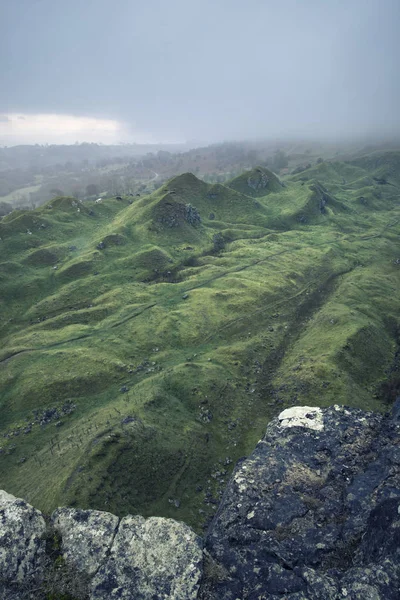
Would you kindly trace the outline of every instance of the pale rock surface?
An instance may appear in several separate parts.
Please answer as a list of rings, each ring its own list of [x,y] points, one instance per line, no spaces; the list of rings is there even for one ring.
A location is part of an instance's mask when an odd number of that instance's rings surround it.
[[[94,510],[84,510],[69,508],[59,508],[52,515],[52,521],[55,529],[62,537],[62,553],[65,560],[70,566],[90,576],[95,574],[108,556],[118,527],[119,519],[110,513]]]
[[[303,427],[319,431],[323,429],[323,414],[321,409],[317,407],[300,406],[289,408],[281,412],[278,418],[280,422],[281,427]]]
[[[93,580],[91,600],[109,600],[110,598],[152,600],[156,599],[187,600],[196,599],[202,572],[202,541],[187,525],[168,519],[153,517],[146,520],[140,516],[126,516],[120,523],[108,561],[102,566]]]
[[[29,580],[35,581],[39,584],[42,580],[45,561],[45,545],[44,536],[46,529],[46,524],[40,512],[25,502],[4,491],[0,490],[0,599],[18,597],[13,595],[13,588]]]

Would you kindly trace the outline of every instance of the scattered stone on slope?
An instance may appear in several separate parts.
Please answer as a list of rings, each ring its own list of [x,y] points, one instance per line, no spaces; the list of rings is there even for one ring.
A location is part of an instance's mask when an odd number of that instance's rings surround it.
[[[344,598],[370,600],[398,600],[400,585],[400,428],[393,419],[369,412],[336,406],[328,409],[297,407],[285,410],[268,426],[266,434],[250,457],[238,464],[206,537],[206,557],[205,574],[200,594],[202,600],[219,600],[267,598],[271,600],[326,600]]]

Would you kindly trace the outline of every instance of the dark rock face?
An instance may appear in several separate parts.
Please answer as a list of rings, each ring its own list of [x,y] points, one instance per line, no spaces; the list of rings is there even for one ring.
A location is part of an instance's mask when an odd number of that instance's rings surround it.
[[[252,170],[248,175],[246,182],[247,186],[251,191],[251,193],[255,193],[259,196],[278,189],[283,186],[275,174],[267,169],[258,167]],[[233,180],[233,184],[234,182],[237,180]]]
[[[265,188],[267,187],[270,180],[268,176],[264,173],[260,171],[256,171],[257,175],[253,174],[253,176],[249,176],[247,180],[247,185],[251,188],[257,191],[261,188]]]
[[[222,234],[219,232],[213,235],[213,248],[214,252],[218,252],[222,251],[225,247],[225,241]]]
[[[337,406],[327,409],[300,407],[286,410],[268,426],[266,434],[250,457],[237,466],[206,538],[206,554],[205,575],[200,594],[202,600],[258,599],[285,600],[371,599],[394,600],[400,598],[400,429],[393,419],[372,413]]]
[[[310,185],[310,189],[314,192],[314,196],[316,201],[318,205],[319,212],[322,214],[327,214],[326,205],[329,204],[334,204],[333,200],[329,195],[323,185],[317,182],[311,186]]]
[[[110,598],[154,600],[159,598],[185,600],[400,600],[400,437],[399,408],[397,402],[391,417],[338,406],[330,408],[296,407],[285,410],[270,425],[250,457],[239,462],[225,492],[217,513],[208,531],[203,552],[203,541],[185,524],[157,517],[126,516],[122,519],[105,512],[67,508],[57,509],[48,525],[40,513],[25,502],[0,490],[0,600],[45,600],[51,597],[72,597],[77,600],[105,600]],[[57,563],[47,547],[56,544]]]
[[[201,220],[200,214],[199,213],[196,207],[195,207],[190,204],[186,204],[185,207],[185,216],[186,220],[189,224],[194,226],[200,224]]]
[[[156,214],[156,221],[157,221],[164,226],[170,228],[182,226],[185,222],[195,227],[201,223],[201,217],[196,207],[195,207],[190,204],[184,204],[175,200],[173,196],[174,192],[169,192],[159,204]]]

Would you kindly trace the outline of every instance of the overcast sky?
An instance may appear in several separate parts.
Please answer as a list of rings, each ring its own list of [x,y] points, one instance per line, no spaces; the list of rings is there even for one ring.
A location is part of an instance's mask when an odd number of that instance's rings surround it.
[[[90,141],[185,141],[213,142],[228,139],[339,136],[400,133],[400,77],[400,0],[21,0],[0,0],[0,143],[20,141],[70,141],[86,139]]]

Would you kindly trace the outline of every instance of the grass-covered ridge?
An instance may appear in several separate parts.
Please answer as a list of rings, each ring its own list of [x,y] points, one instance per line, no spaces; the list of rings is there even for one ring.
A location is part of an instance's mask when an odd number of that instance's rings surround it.
[[[72,198],[58,198],[31,212],[15,211],[0,221],[1,346],[0,351],[0,478],[2,487],[47,511],[62,503],[104,509],[120,514],[131,513],[170,515],[198,526],[210,515],[233,462],[253,448],[271,417],[291,404],[329,405],[335,403],[386,410],[379,384],[393,377],[399,330],[400,266],[399,153],[369,155],[351,162],[324,162],[282,181],[263,167],[244,174],[226,185],[204,183],[190,173],[176,177],[149,196],[80,203]]]

